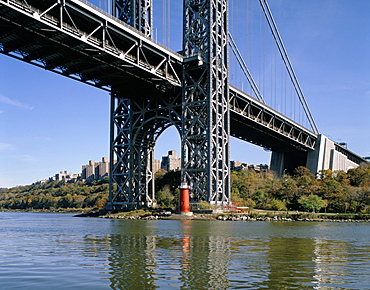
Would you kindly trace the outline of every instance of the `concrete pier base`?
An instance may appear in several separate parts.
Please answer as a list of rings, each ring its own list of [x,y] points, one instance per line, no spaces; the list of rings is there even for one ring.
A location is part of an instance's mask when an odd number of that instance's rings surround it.
[[[314,174],[318,173],[322,170],[340,171],[339,170],[347,171],[352,168],[356,168],[360,164],[367,161],[362,158],[349,151],[348,149],[333,141],[321,134],[317,138],[314,150],[310,151],[282,152],[272,152],[270,164],[270,168],[278,174],[279,177],[285,174],[293,173],[294,169],[300,166],[305,166]]]

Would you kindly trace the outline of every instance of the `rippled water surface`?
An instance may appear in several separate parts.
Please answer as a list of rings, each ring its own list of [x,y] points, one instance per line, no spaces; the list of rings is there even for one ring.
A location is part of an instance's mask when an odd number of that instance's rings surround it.
[[[0,212],[0,289],[370,289],[370,223],[264,222],[181,221],[155,221],[113,220],[94,218],[77,218],[67,214],[17,213]]]

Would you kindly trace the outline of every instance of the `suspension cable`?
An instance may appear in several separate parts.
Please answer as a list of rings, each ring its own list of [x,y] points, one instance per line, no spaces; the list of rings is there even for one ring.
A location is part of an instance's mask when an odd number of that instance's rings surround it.
[[[314,120],[307,103],[302,90],[299,83],[292,66],[286,50],[275,22],[270,9],[266,0],[259,0],[260,4],[262,8],[274,38],[289,75],[304,110],[307,118],[309,122],[314,133],[318,134],[319,131]]]
[[[250,84],[252,89],[259,101],[265,103],[264,99],[249,70],[239,50],[230,32],[228,32],[229,40],[229,44],[241,68],[248,81]]]
[[[170,3],[172,1],[168,0],[167,7],[167,46],[170,47],[171,47],[171,16],[170,18],[171,14]]]
[[[162,3],[162,43],[168,47],[170,47],[170,25],[171,20],[170,15],[170,0],[163,0]]]

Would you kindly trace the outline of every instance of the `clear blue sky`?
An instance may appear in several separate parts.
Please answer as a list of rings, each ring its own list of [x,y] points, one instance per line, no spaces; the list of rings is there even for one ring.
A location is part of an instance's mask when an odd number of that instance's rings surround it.
[[[75,173],[81,173],[81,166],[91,160],[99,161],[103,156],[109,156],[109,93],[49,72],[0,54],[0,187],[12,187],[18,185],[25,185],[51,176],[63,170]],[[347,142],[349,149],[361,156],[370,156],[370,0],[270,0],[270,5],[286,48],[320,132],[337,142]],[[256,164],[269,162],[270,154],[259,148],[237,140],[231,139],[231,159]],[[160,22],[156,21],[155,35],[159,41],[164,41],[175,50],[181,49],[181,34],[176,23],[181,17],[181,0],[171,0],[171,21],[175,23],[170,32],[171,37],[164,40],[161,32],[164,28]],[[160,137],[156,147],[156,158],[160,159],[169,150],[173,149],[180,152],[180,140],[175,130],[170,128]],[[241,11],[246,0],[232,0],[230,4]],[[157,15],[164,5],[159,1],[154,0]],[[253,0],[256,7],[259,1]]]

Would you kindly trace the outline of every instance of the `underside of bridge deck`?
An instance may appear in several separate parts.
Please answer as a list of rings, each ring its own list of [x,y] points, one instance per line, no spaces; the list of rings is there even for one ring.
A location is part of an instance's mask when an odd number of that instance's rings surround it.
[[[103,14],[96,16],[97,11],[88,6],[84,9],[79,6],[68,5],[64,6],[53,0],[37,1],[13,1],[8,3],[10,7],[1,3],[0,16],[0,52],[10,56],[54,72],[105,90],[110,91],[112,87],[121,89],[136,96],[143,96],[163,92],[181,85],[177,75],[181,75],[181,56],[173,55],[177,60],[172,60],[167,52],[162,52],[158,46],[150,48],[151,42],[134,29],[124,27],[119,23],[106,21]],[[145,41],[150,44],[146,45]]]

